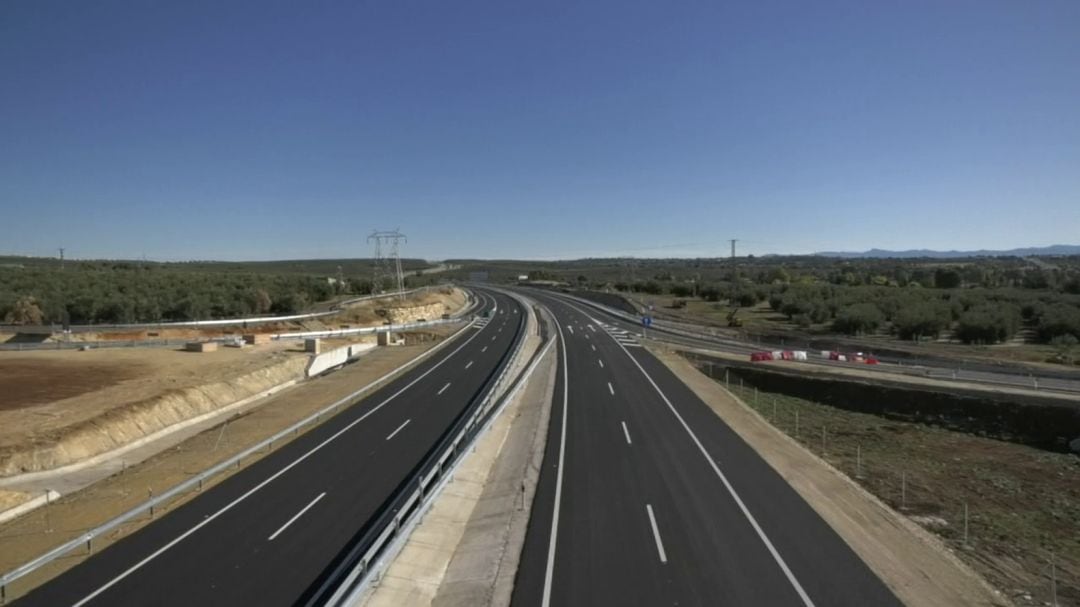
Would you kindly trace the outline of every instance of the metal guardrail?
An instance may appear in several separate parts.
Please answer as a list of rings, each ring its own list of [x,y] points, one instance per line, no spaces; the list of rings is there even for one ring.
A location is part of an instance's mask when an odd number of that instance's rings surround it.
[[[350,549],[304,601],[307,606],[338,605],[365,580],[377,565],[382,554],[437,492],[439,485],[446,480],[446,476],[493,416],[513,396],[552,342],[534,354],[528,366],[500,397],[499,389],[505,385],[521,354],[526,336],[526,311],[522,316],[514,347],[505,355],[497,369],[498,374],[479,391],[473,405],[465,410],[405,481],[401,483],[397,492],[380,509],[381,513],[357,538]]]
[[[241,461],[263,450],[271,450],[273,445],[291,434],[295,435],[306,426],[321,422],[323,417],[333,414],[345,406],[351,406],[358,397],[388,382],[397,369],[373,382],[357,393],[352,394],[306,417],[272,436],[178,484],[161,494],[145,501],[122,514],[92,529],[24,564],[0,576],[0,603],[6,602],[7,588],[10,584],[58,558],[85,547],[88,554],[93,553],[93,541],[135,518],[148,512],[153,517],[155,508],[164,505],[176,497],[192,490],[201,490],[207,480],[234,466],[238,467]],[[430,350],[423,355],[425,359],[451,342],[473,324],[469,323],[449,337],[438,347]]]

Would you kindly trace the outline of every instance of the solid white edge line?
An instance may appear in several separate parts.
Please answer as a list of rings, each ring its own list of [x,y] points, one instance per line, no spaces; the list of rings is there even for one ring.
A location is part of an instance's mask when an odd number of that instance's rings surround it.
[[[613,394],[614,396],[614,391],[611,382],[607,382],[607,385],[612,396]]]
[[[667,559],[666,554],[653,510],[650,504],[646,504],[646,507],[648,516],[661,563],[667,563]]]
[[[628,445],[632,444],[631,438],[628,431],[628,428],[625,421],[622,421],[621,423],[623,431],[624,431],[625,438]]]
[[[437,393],[437,395],[441,395],[444,391],[450,387],[451,383],[452,382],[447,382]]]
[[[556,545],[561,502],[561,495],[565,462],[565,453],[567,430],[568,372],[565,342],[561,326],[553,312],[551,316],[558,330],[560,346],[562,350],[562,361],[564,381],[562,416],[559,453],[552,523],[549,543],[549,547],[542,600],[542,607],[550,607],[553,574],[556,552]]]
[[[408,419],[397,428],[389,435],[384,439],[387,441],[391,440],[393,437],[403,429],[411,422],[411,418]]]
[[[214,513],[208,516],[191,528],[151,554],[101,586],[73,605],[73,607],[80,607],[93,599],[171,548],[184,539],[208,524],[252,495],[345,433],[403,393],[447,361],[482,332],[477,331],[449,354],[425,372],[358,418],[245,493]]]
[[[696,445],[732,497],[743,514],[764,544],[788,580],[802,600],[806,607],[814,607],[814,604],[784,560],[767,536],[732,485],[690,427],[656,383],[640,364],[621,343],[615,340],[617,344],[638,368],[667,405]],[[563,302],[566,305],[577,308],[575,305]]]
[[[326,492],[323,492],[291,518],[280,528],[269,537],[267,541],[272,541],[287,528],[308,510],[312,507],[326,495]]]

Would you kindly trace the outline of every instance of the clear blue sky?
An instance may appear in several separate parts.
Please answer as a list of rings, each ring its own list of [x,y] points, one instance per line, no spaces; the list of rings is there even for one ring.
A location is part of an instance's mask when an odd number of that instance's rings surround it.
[[[398,227],[411,238],[403,253],[425,258],[726,255],[726,238],[742,238],[741,251],[760,254],[883,248],[996,248],[1080,242],[1080,1],[1001,1],[699,2],[445,2],[92,2],[5,0],[0,9],[0,253],[47,255],[66,245],[69,256],[248,259],[368,256],[367,232]]]

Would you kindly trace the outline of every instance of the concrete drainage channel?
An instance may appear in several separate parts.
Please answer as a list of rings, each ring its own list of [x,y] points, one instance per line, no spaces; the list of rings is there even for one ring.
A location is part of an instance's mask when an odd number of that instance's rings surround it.
[[[354,605],[365,597],[404,546],[410,535],[453,477],[469,449],[516,396],[554,342],[550,337],[543,341],[526,361],[526,336],[539,325],[533,309],[524,298],[512,293],[527,312],[526,326],[498,375],[475,405],[447,433],[409,482],[403,484],[404,489],[384,507],[383,514],[321,586],[307,600],[306,605]],[[514,376],[515,371],[522,366],[523,370]]]

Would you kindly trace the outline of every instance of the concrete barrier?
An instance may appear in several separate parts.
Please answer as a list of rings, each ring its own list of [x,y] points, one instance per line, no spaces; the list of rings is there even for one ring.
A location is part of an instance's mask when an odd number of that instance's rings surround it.
[[[323,353],[312,356],[306,371],[306,377],[312,377],[318,375],[330,369],[344,364],[351,360],[356,358],[365,352],[376,347],[375,344],[365,343],[360,344],[354,344],[337,348]]]

